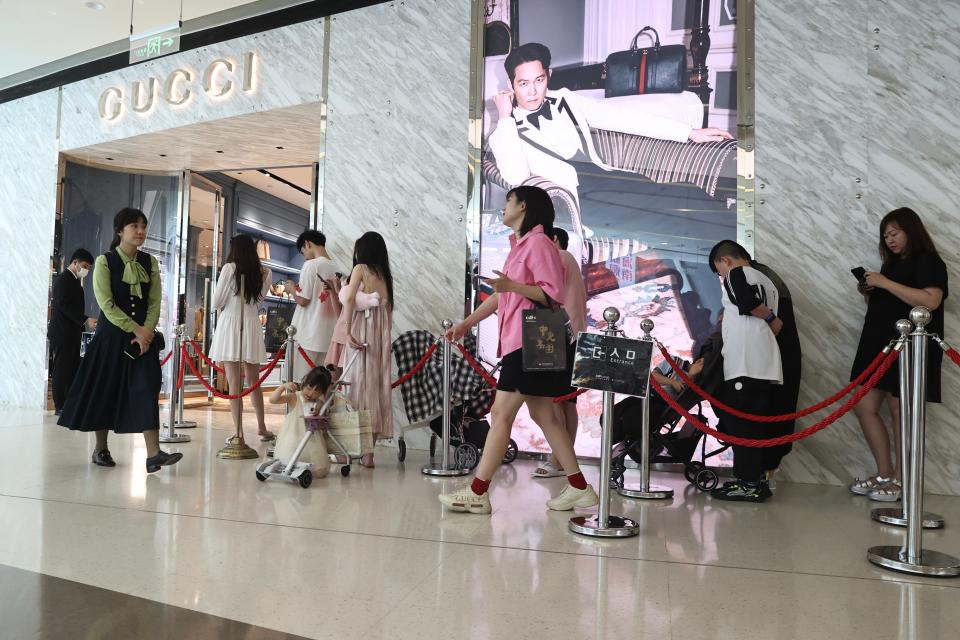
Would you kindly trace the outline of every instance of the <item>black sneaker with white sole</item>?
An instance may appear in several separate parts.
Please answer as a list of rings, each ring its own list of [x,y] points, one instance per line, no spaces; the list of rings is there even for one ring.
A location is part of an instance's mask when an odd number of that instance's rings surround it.
[[[711,496],[717,499],[729,501],[755,502],[757,503],[764,502],[773,495],[767,484],[759,481],[755,482],[750,482],[739,480],[726,483],[723,487],[715,489],[711,492]]]

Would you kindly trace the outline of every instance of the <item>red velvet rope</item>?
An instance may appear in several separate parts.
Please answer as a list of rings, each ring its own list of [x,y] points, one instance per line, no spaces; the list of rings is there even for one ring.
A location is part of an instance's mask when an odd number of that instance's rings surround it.
[[[182,357],[180,363],[176,387],[176,389],[182,388],[184,379],[185,367],[185,360],[189,359]]]
[[[167,362],[171,359],[173,353],[172,349],[160,362],[161,367],[165,366]]]
[[[795,433],[764,440],[758,439],[742,438],[722,433],[702,423],[688,411],[681,406],[652,376],[650,380],[651,388],[658,393],[669,406],[683,417],[694,427],[702,432],[713,436],[719,440],[729,444],[754,448],[761,448],[772,447],[794,442],[808,437],[828,427],[853,408],[880,380],[892,366],[901,353],[894,349],[886,358],[867,383],[863,385],[859,391],[838,409],[816,424]]]
[[[410,371],[391,384],[391,388],[396,388],[413,378],[419,371],[429,360],[438,347],[436,342],[430,346],[430,347],[421,359]]]
[[[578,397],[583,394],[587,393],[588,389],[581,388],[574,391],[566,395],[558,397],[553,400],[554,403],[561,403]]]
[[[298,351],[301,356],[309,367],[312,369],[316,367],[315,363],[311,360],[306,352],[302,347],[298,345]]]
[[[471,355],[464,345],[460,343],[454,343],[455,345],[462,354],[468,363],[484,380],[490,386],[495,388],[497,384],[497,380],[486,371]]]
[[[279,351],[274,358],[272,362],[267,365],[263,374],[256,383],[239,394],[233,395],[223,394],[210,385],[206,379],[198,372],[194,363],[188,356],[185,344],[182,348],[183,358],[193,374],[201,383],[206,389],[216,397],[223,399],[239,399],[248,395],[260,387],[276,366],[283,355],[283,351]]]
[[[945,353],[954,363],[960,366],[960,352],[953,348],[949,348]]]
[[[698,386],[676,362],[663,345],[659,345],[660,352],[680,379],[699,396],[710,403],[714,409],[739,418],[760,423],[775,423],[791,421],[811,414],[830,406],[849,393],[866,379],[884,362],[884,358],[888,357],[888,352],[881,351],[862,373],[837,393],[823,401],[805,409],[793,413],[770,416],[761,416],[743,412],[723,403]]]
[[[193,340],[189,340],[188,343],[207,365],[219,373],[225,375],[224,369],[215,364],[202,350],[198,344]],[[259,371],[263,372],[271,365],[269,364],[260,367]],[[281,354],[284,353],[284,349],[282,347],[277,354]]]

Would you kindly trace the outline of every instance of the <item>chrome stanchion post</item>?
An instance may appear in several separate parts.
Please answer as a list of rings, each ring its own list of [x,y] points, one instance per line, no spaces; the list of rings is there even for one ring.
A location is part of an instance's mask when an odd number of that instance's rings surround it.
[[[467,475],[470,470],[450,464],[451,412],[452,408],[451,387],[452,345],[446,338],[447,333],[453,326],[453,322],[445,319],[442,324],[443,329],[442,350],[443,369],[442,374],[442,390],[443,404],[441,448],[442,447],[441,461],[439,465],[433,460],[422,468],[422,474],[430,476],[453,477]]]
[[[284,371],[284,382],[294,382],[294,368],[296,351],[295,338],[297,331],[296,326],[290,325],[285,329],[288,337],[285,343]]]
[[[901,337],[894,349],[900,351],[899,364],[899,379],[900,395],[899,399],[900,421],[900,450],[899,455],[901,470],[901,508],[879,508],[871,510],[871,517],[881,523],[904,527],[908,526],[911,511],[910,502],[910,469],[912,397],[911,388],[912,383],[910,370],[912,353],[910,333],[913,329],[913,325],[909,320],[903,319],[897,322],[896,327]],[[923,513],[922,528],[932,529],[941,528],[945,525],[942,516],[932,513]]]
[[[176,392],[177,412],[176,429],[183,429],[196,428],[198,424],[194,421],[188,421],[184,420],[184,416],[185,384],[186,377],[184,383]],[[186,335],[186,325],[182,324],[178,327],[180,337]]]
[[[649,410],[651,393],[653,393],[648,384],[647,394],[642,398],[641,464],[640,469],[641,480],[639,485],[626,485],[618,489],[618,493],[624,497],[638,499],[668,499],[673,497],[674,491],[669,487],[650,484],[650,419]],[[640,323],[644,334],[641,340],[653,342],[651,333],[654,327],[653,320],[645,319]]]
[[[925,329],[932,316],[930,310],[924,307],[915,307],[910,314],[910,319],[916,327],[912,334],[911,437],[911,456],[909,468],[909,502],[910,510],[904,547],[890,546],[879,546],[868,549],[868,559],[879,566],[901,572],[919,575],[943,577],[960,577],[960,559],[943,553],[922,548],[922,521],[923,513],[926,393],[927,387],[926,370],[930,335]]]
[[[598,514],[594,516],[578,516],[571,518],[568,525],[570,530],[579,534],[596,537],[627,537],[639,534],[639,526],[634,520],[609,514],[612,443],[614,392],[605,391],[603,395],[604,408],[602,422],[600,472],[599,488],[600,488]],[[617,326],[620,316],[619,310],[609,306],[604,312],[604,318],[608,324],[604,335],[615,336],[620,332]]]
[[[176,325],[174,329],[171,346],[172,350],[170,360],[170,372],[171,389],[169,397],[168,416],[165,430],[161,431],[159,438],[161,443],[182,443],[191,441],[190,435],[176,433],[176,414],[179,394],[177,388],[178,375],[181,364],[181,340],[184,329],[184,325]]]

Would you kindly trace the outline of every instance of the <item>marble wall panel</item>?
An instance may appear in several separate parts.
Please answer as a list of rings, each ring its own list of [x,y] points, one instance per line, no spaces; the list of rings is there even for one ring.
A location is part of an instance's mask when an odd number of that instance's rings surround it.
[[[890,209],[906,204],[916,207],[935,231],[955,282],[958,274],[960,241],[957,136],[949,116],[957,104],[957,90],[943,79],[955,75],[958,57],[956,39],[949,36],[960,24],[960,14],[945,1],[906,5],[888,1],[834,0],[805,5],[803,11],[769,0],[756,2],[757,152],[758,202],[756,221],[756,253],[760,259],[776,267],[792,288],[804,352],[804,376],[800,404],[805,407],[839,389],[848,379],[865,309],[848,270],[857,265],[877,269],[878,220]],[[796,481],[839,484],[875,470],[855,417],[851,415],[822,433],[797,445],[783,465],[783,477]],[[958,371],[944,372],[946,405],[931,409],[928,445],[928,489],[942,493],[960,494],[960,471],[956,462],[960,439],[952,427],[960,385]],[[947,335],[957,335],[957,303],[947,301]]]
[[[438,333],[443,318],[462,318],[466,246],[467,155],[471,2],[467,0],[408,0],[404,3],[382,4],[338,15],[331,23],[323,230],[334,258],[349,268],[354,240],[366,231],[379,231],[387,241],[395,283],[394,337],[407,330],[422,328]],[[396,425],[406,423],[398,404]],[[413,439],[413,447],[423,442]]]
[[[61,134],[61,149],[68,150],[191,124],[319,101],[322,87],[323,19],[306,22],[223,42],[157,59],[64,86]],[[164,84],[172,71],[179,68],[190,70],[193,75],[191,98],[183,106],[171,106],[158,94],[153,107],[148,113],[136,113],[129,108],[133,82],[157,78],[157,91],[162,94]],[[221,98],[213,98],[203,90],[203,73],[210,63],[221,58],[229,60],[239,67],[233,74],[227,74],[221,69],[216,73],[234,82],[233,90]],[[109,87],[121,87],[127,97],[123,113],[116,120],[104,121],[100,116],[99,103],[102,92]],[[248,50],[255,52],[257,57],[252,91],[241,91],[239,66]]]
[[[50,273],[49,257],[53,241],[58,156],[56,133],[59,90],[52,90],[0,105],[0,161],[0,235],[4,240],[0,256],[0,286],[5,293],[0,311],[0,407],[18,406],[38,409],[42,407],[45,392],[47,304]]]

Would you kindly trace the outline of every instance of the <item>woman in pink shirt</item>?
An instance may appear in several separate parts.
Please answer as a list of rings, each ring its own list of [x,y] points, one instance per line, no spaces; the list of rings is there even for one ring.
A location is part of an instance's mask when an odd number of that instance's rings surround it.
[[[472,483],[438,497],[450,510],[484,514],[490,514],[489,484],[506,451],[513,423],[520,408],[526,404],[532,419],[540,426],[554,454],[567,474],[568,484],[558,496],[546,502],[550,509],[563,511],[594,506],[599,502],[595,491],[586,482],[579,468],[573,448],[553,399],[569,391],[574,345],[568,345],[568,370],[557,372],[524,372],[522,362],[522,312],[539,305],[563,304],[565,297],[565,271],[558,252],[552,240],[554,208],[548,194],[538,187],[522,186],[510,190],[503,213],[504,224],[512,228],[511,249],[502,272],[494,272],[499,277],[488,279],[495,293],[463,321],[454,326],[446,336],[451,340],[458,340],[473,327],[496,311],[499,328],[498,356],[502,358],[496,398],[491,411],[491,427]]]

